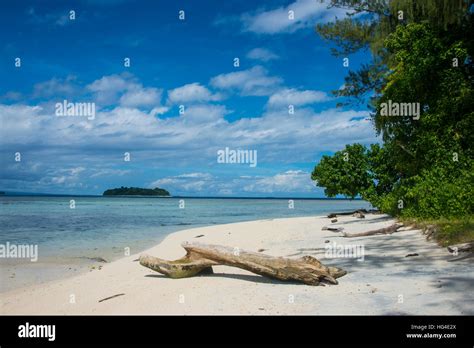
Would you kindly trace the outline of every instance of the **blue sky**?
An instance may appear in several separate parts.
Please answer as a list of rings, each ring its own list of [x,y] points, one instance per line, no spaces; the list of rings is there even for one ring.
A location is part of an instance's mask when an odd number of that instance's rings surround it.
[[[366,108],[359,106],[335,109],[338,101],[329,92],[341,87],[348,70],[342,63],[342,58],[331,57],[329,45],[314,32],[314,25],[345,17],[345,10],[331,8],[314,0],[278,1],[129,1],[89,0],[85,1],[23,1],[2,6],[0,17],[0,81],[1,157],[0,190],[28,192],[100,194],[106,189],[117,186],[164,187],[176,195],[213,196],[249,196],[322,197],[324,192],[310,181],[310,173],[322,155],[334,152],[353,142],[368,144],[377,141]],[[95,103],[95,118],[55,116],[55,104],[62,101]],[[217,151],[225,148],[257,151],[258,165],[217,163]],[[367,51],[349,57],[351,70],[370,59]],[[294,114],[287,113],[289,104],[294,105]],[[124,58],[130,58],[130,67],[124,67]],[[124,152],[130,153],[130,161],[124,161]],[[15,66],[15,58],[21,58],[21,66]],[[288,19],[289,10],[294,12],[294,19]],[[234,66],[234,58],[239,58],[240,66]],[[21,161],[14,161],[17,153],[21,153]],[[75,19],[70,19],[70,10],[75,11]],[[179,113],[180,104],[184,107],[184,114]],[[186,17],[179,19],[181,9]]]

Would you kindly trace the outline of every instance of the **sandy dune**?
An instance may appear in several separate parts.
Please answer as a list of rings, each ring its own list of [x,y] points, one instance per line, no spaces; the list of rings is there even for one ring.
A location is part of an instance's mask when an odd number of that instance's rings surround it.
[[[5,314],[251,314],[324,314],[328,315],[355,314],[417,314],[421,315],[474,314],[474,271],[471,259],[447,262],[452,257],[445,248],[440,248],[433,242],[427,242],[419,231],[406,231],[389,235],[352,238],[343,238],[337,233],[321,230],[322,226],[331,224],[327,217],[305,217],[286,219],[264,220],[184,230],[170,235],[160,244],[145,252],[166,259],[178,258],[185,254],[179,243],[183,241],[194,241],[232,246],[253,251],[264,248],[269,255],[295,257],[312,254],[326,264],[344,267],[349,274],[339,279],[339,285],[313,286],[275,281],[235,268],[223,266],[214,267],[215,274],[175,280],[167,278],[142,266],[136,261],[138,254],[104,265],[101,270],[96,270],[70,278],[0,294],[0,313]],[[361,232],[390,225],[394,221],[383,215],[368,215],[366,219],[342,217],[333,225],[343,227],[348,232]],[[353,258],[325,258],[325,245],[358,245],[364,248],[364,261]],[[97,301],[117,294],[125,294],[102,302]],[[70,303],[71,295],[75,296],[75,303]],[[419,256],[405,257],[415,252]]]

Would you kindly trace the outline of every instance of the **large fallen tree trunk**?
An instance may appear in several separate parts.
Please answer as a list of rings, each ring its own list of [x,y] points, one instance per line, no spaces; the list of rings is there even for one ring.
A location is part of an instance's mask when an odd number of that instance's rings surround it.
[[[391,234],[398,231],[398,229],[404,226],[403,224],[394,224],[388,227],[369,231],[365,232],[348,234],[350,233],[343,233],[343,237],[349,237],[347,238],[354,237],[358,237],[375,235],[384,234]]]
[[[361,213],[364,214],[369,212],[365,209],[358,209],[358,210],[346,212],[331,213],[326,216],[329,218],[336,218],[337,216],[352,215],[357,213]]]
[[[173,261],[164,260],[148,255],[142,255],[140,258],[140,264],[172,278],[178,278],[191,277],[200,273],[212,271],[212,266],[219,265],[226,265],[241,268],[260,275],[281,280],[292,280],[302,282],[309,285],[317,285],[322,281],[334,284],[338,283],[336,279],[346,274],[346,271],[335,267],[328,267],[324,265],[315,258],[310,256],[305,256],[298,259],[292,259],[280,257],[275,257],[259,253],[245,251],[223,246],[197,243],[183,243],[182,246],[188,252],[183,258]]]
[[[347,212],[341,212],[331,213],[326,216],[329,218],[336,218],[337,216],[350,215],[359,214],[357,213],[364,214],[381,214],[381,212],[377,209],[368,209],[370,210],[364,209],[360,209],[356,210]]]

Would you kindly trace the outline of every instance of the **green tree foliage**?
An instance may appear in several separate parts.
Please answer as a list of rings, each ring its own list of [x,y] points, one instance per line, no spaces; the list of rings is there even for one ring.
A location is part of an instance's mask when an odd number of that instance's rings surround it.
[[[360,103],[365,101],[364,96],[376,97],[380,94],[387,71],[391,70],[393,56],[386,50],[384,42],[388,35],[394,32],[399,25],[406,25],[412,23],[427,23],[437,30],[456,31],[458,35],[464,36],[468,32],[461,29],[471,20],[468,10],[472,1],[468,0],[332,0],[330,7],[346,8],[350,18],[339,19],[334,22],[317,25],[316,30],[321,37],[336,44],[338,48],[333,48],[332,52],[337,56],[347,56],[362,49],[369,49],[373,57],[372,63],[363,65],[358,71],[351,71],[346,78],[345,87],[332,92],[337,96],[356,97],[352,100]]]
[[[360,144],[346,145],[345,150],[336,152],[333,156],[323,156],[318,166],[316,166],[312,174],[312,179],[317,181],[318,186],[325,187],[325,194],[329,197],[333,197],[340,194],[353,198],[367,190],[371,184],[371,177],[369,171],[369,166],[367,153],[367,149]]]
[[[358,72],[350,72],[346,79],[346,87],[337,95],[356,98],[359,102],[364,100],[364,95],[370,94],[369,105],[373,111],[372,118],[377,133],[382,137],[383,146],[375,145],[365,149],[361,144],[348,145],[344,151],[355,157],[347,163],[341,163],[341,151],[331,156],[324,156],[313,172],[312,178],[331,196],[341,194],[351,197],[359,195],[384,211],[392,214],[413,217],[441,217],[460,216],[473,213],[474,162],[473,149],[474,112],[473,65],[472,60],[474,45],[473,36],[466,34],[474,31],[472,17],[467,1],[425,1],[403,0],[384,2],[368,1],[333,1],[333,5],[351,8],[356,12],[367,12],[374,15],[368,20],[352,18],[317,27],[322,36],[335,42],[342,47],[342,51],[335,54],[348,54],[364,47],[370,48],[374,58],[372,63],[363,66]],[[380,111],[388,102],[403,103],[420,103],[420,118],[409,116],[386,116]],[[403,21],[397,17],[398,11],[403,11]]]

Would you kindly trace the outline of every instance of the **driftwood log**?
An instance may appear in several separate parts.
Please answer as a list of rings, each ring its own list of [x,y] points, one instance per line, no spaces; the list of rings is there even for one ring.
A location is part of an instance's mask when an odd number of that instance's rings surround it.
[[[379,210],[375,209],[368,209],[370,210],[364,209],[360,209],[356,210],[347,212],[343,212],[331,213],[326,216],[329,218],[336,218],[337,216],[352,215],[360,213],[361,214],[381,214],[381,212]]]
[[[457,261],[465,259],[474,257],[474,241],[470,242],[461,244],[452,245],[447,247],[448,251],[456,257],[447,261]]]
[[[343,231],[343,237],[349,237],[347,238],[354,237],[358,237],[375,235],[384,234],[391,234],[399,231],[397,230],[404,226],[403,224],[393,224],[391,226],[375,230],[368,231],[366,232],[348,234],[350,233],[344,233]]]
[[[314,257],[310,256],[306,256],[296,259],[292,259],[280,257],[275,257],[259,253],[245,251],[223,246],[197,243],[186,243],[181,244],[188,254],[178,260],[170,261],[147,255],[140,256],[140,264],[146,267],[163,274],[172,278],[180,278],[191,277],[204,272],[212,272],[212,266],[221,265],[236,267],[264,276],[280,280],[291,280],[301,282],[308,285],[318,285],[322,282],[326,282],[332,284],[338,284],[336,279],[346,274],[345,270],[335,267],[329,267],[324,265]]]
[[[452,245],[447,247],[448,251],[452,253],[463,252],[470,252],[474,251],[474,241],[472,242],[471,242],[460,244]]]
[[[358,209],[358,210],[347,212],[331,213],[327,215],[327,218],[336,218],[337,216],[352,215],[358,213],[365,214],[369,212],[365,209]]]

